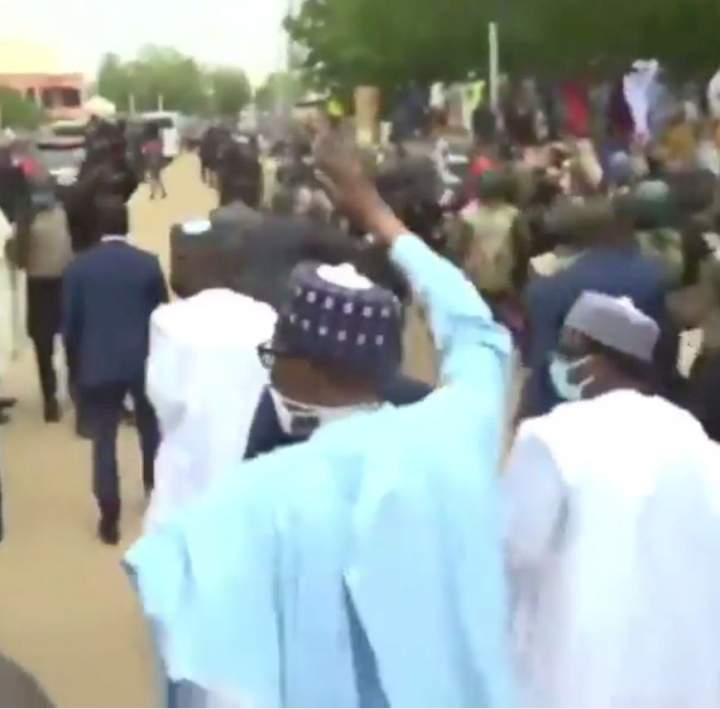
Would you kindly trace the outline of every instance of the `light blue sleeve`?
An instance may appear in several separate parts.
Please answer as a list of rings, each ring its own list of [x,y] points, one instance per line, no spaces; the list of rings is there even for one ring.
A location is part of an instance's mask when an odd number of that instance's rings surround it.
[[[274,513],[273,487],[262,474],[255,476],[251,468],[225,476],[210,493],[177,518],[141,538],[125,555],[125,567],[130,571],[169,678],[174,681],[187,680],[248,706],[277,706],[282,704],[277,623],[276,589],[279,582],[276,561],[279,549]],[[259,467],[272,476],[266,461]]]
[[[431,251],[418,238],[409,235],[398,238],[390,257],[403,270],[426,307],[442,363],[443,385],[424,400],[412,406],[386,409],[367,420],[373,426],[372,449],[363,460],[362,481],[353,510],[353,546],[344,578],[376,659],[379,678],[390,706],[512,706],[514,685],[507,643],[507,600],[497,494],[498,473],[505,418],[507,372],[511,347],[509,335],[493,321],[488,306],[458,269]],[[355,434],[348,425],[348,439]]]
[[[441,359],[441,372],[442,384],[467,383],[474,387],[481,383],[487,387],[489,377],[504,389],[507,382],[507,368],[511,351],[511,341],[508,332],[494,321],[489,308],[477,291],[457,267],[436,254],[417,237],[409,234],[398,238],[389,253],[393,262],[401,268],[410,282],[416,295],[428,309],[432,334]]]

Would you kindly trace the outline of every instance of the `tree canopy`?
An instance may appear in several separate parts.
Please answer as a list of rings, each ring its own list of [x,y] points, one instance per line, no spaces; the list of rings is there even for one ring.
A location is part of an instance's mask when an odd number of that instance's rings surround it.
[[[720,2],[716,0],[614,0],[450,0],[306,0],[299,15],[286,21],[291,37],[307,51],[304,66],[316,82],[335,88],[368,83],[391,89],[415,80],[423,82],[460,80],[487,70],[487,28],[490,21],[498,21],[500,29],[502,69],[517,73],[529,73],[553,77],[576,77],[588,72],[610,74],[626,67],[634,58],[659,58],[670,70],[685,75],[714,72],[720,62],[714,45],[716,30],[720,23]]]
[[[37,127],[42,121],[43,117],[43,111],[33,102],[24,98],[21,94],[11,88],[0,87],[0,116],[1,120],[0,125],[3,127],[33,129]]]
[[[120,110],[129,110],[132,95],[137,111],[157,110],[161,98],[164,109],[196,114],[212,111],[228,115],[237,113],[251,98],[250,83],[242,70],[228,67],[206,70],[193,59],[171,48],[150,46],[143,49],[135,60],[124,62],[116,55],[108,53],[103,60],[98,74],[97,87],[99,93],[115,103]]]
[[[212,106],[215,113],[228,116],[238,114],[240,110],[250,102],[252,95],[251,87],[248,78],[242,70],[228,68],[220,68],[209,73],[210,92],[212,101]]]

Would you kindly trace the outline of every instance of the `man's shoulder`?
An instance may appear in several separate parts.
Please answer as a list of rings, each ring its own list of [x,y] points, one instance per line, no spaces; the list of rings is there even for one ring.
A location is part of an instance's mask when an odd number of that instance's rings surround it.
[[[646,256],[637,249],[624,253],[610,253],[603,251],[589,251],[564,271],[557,275],[559,282],[580,283],[586,282],[591,288],[593,283],[599,284],[604,283],[610,284],[611,292],[615,290],[620,282],[634,288],[650,287],[660,289],[664,289],[667,280],[662,262],[658,259]],[[597,284],[595,288],[601,287]]]
[[[159,267],[159,259],[155,254],[130,244],[114,244],[105,242],[97,245],[77,255],[69,268],[76,272],[80,272],[95,268],[101,268],[110,263],[117,265],[136,264],[143,267]]]
[[[159,258],[156,254],[152,252],[137,246],[130,244],[129,243],[128,247],[131,253],[135,255],[140,259],[150,264],[155,264],[159,262]]]
[[[149,269],[159,267],[159,260],[157,255],[140,247],[129,243],[122,246],[122,249],[114,252],[109,249],[102,250],[102,258],[105,259],[119,261],[118,254],[123,262],[127,265],[135,266]]]
[[[212,210],[210,214],[210,221],[213,223],[230,222],[232,223],[237,222],[247,226],[255,226],[261,224],[263,220],[262,216],[259,212],[244,204],[239,202],[235,202]]]

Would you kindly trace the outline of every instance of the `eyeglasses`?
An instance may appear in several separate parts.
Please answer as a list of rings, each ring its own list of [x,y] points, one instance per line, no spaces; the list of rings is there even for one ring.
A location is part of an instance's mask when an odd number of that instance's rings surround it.
[[[289,353],[274,346],[272,342],[268,342],[262,344],[257,347],[258,356],[263,367],[268,370],[272,370],[278,358],[287,358],[292,356]]]

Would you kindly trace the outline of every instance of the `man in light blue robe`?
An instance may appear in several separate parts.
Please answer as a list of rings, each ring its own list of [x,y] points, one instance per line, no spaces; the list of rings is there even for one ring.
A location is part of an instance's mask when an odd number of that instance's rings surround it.
[[[238,706],[506,706],[514,701],[506,643],[506,595],[496,494],[511,346],[508,334],[493,322],[489,309],[459,271],[413,236],[381,201],[368,181],[337,150],[324,165],[346,209],[388,247],[391,260],[401,268],[426,306],[442,362],[442,386],[418,404],[401,408],[388,405],[324,425],[307,441],[242,464],[219,479],[206,497],[140,540],[126,555],[146,614],[151,621],[164,667],[173,681],[189,681]]]

